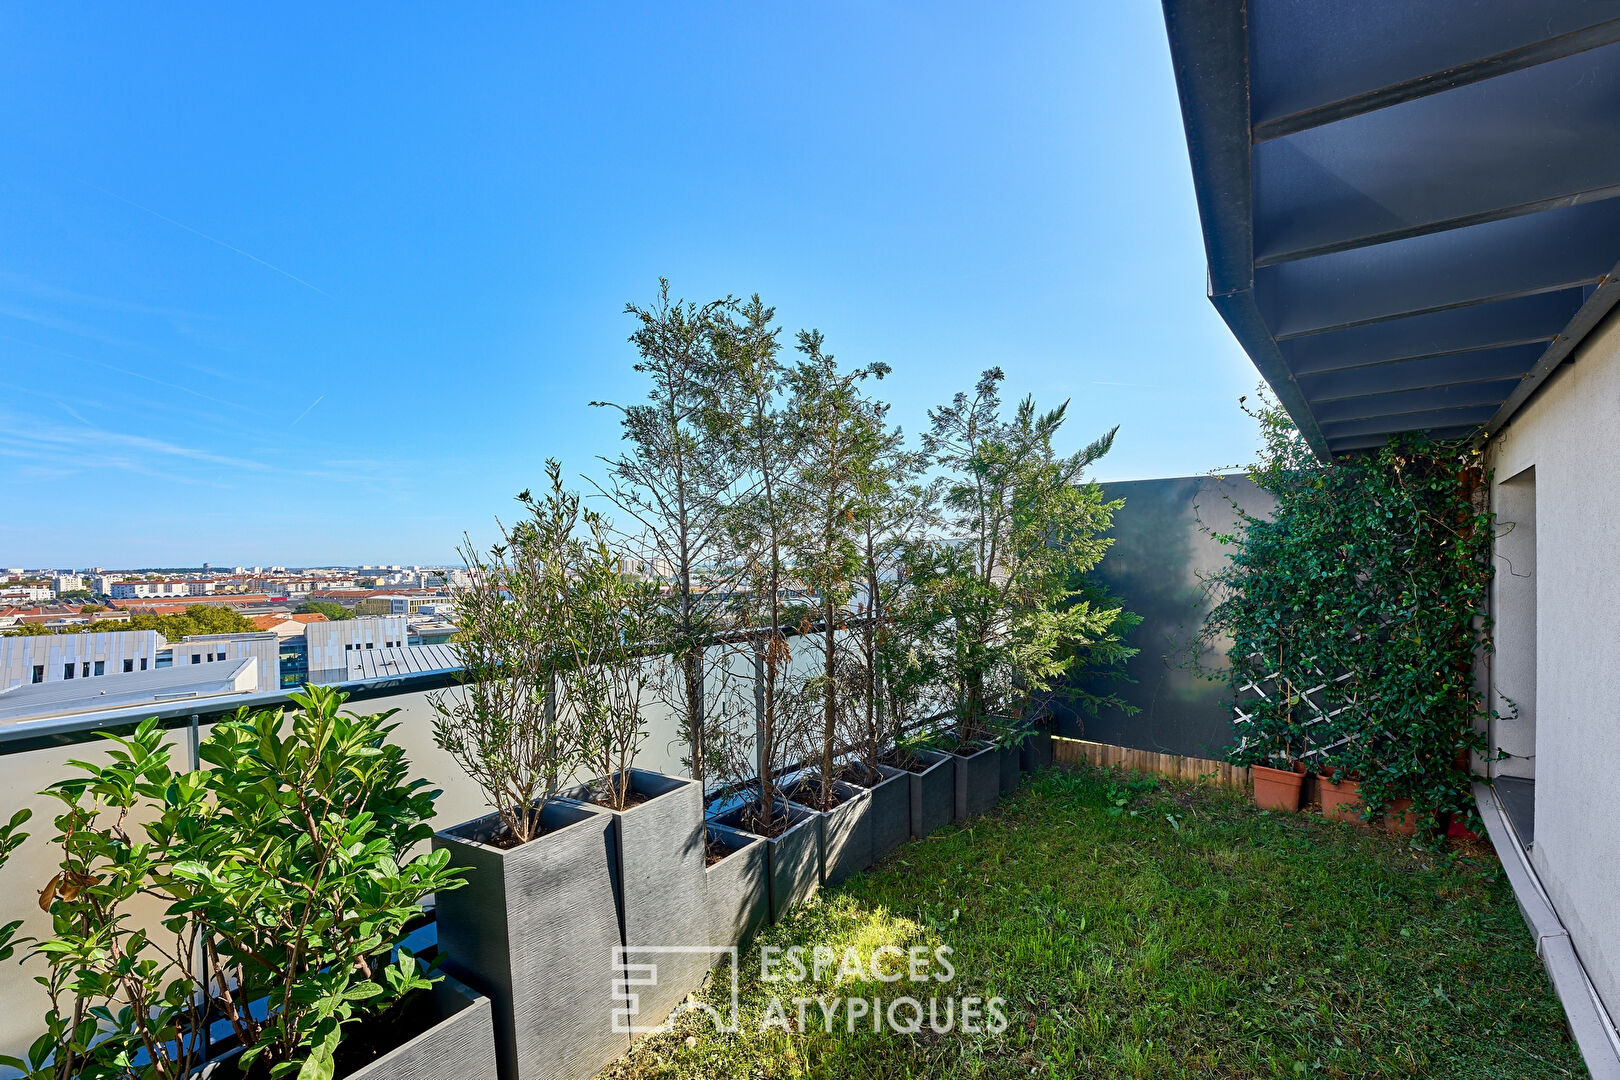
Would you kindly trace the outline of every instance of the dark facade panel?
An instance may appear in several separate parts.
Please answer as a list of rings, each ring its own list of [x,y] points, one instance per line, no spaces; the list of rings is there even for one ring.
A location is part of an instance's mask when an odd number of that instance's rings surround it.
[[[1509,380],[1515,383],[1529,372],[1544,350],[1544,344],[1530,344],[1518,346],[1374,365],[1299,377],[1296,381],[1313,408],[1319,410],[1336,401],[1370,395],[1452,385]]]
[[[1436,386],[1390,392],[1384,391],[1326,402],[1312,401],[1313,411],[1324,428],[1330,430],[1332,425],[1345,421],[1396,417],[1456,408],[1499,405],[1518,384],[1517,377],[1504,380],[1448,386]]]
[[[1329,442],[1334,455],[1374,448],[1387,443],[1391,436],[1387,431],[1368,435],[1350,436],[1335,438]],[[1449,428],[1428,428],[1427,433],[1431,438],[1442,441],[1464,439],[1478,431],[1478,424]]]
[[[1211,601],[1201,584],[1209,573],[1225,565],[1229,550],[1213,534],[1233,531],[1237,507],[1261,517],[1271,514],[1274,499],[1242,476],[1200,476],[1103,484],[1108,498],[1124,498],[1125,506],[1114,515],[1113,545],[1093,575],[1131,610],[1145,617],[1128,641],[1141,651],[1126,664],[1130,682],[1093,685],[1090,689],[1116,693],[1140,710],[1133,715],[1109,709],[1094,717],[1078,715],[1070,704],[1056,702],[1057,734],[1146,750],[1217,759],[1232,739],[1232,714],[1225,679],[1225,642],[1204,649],[1197,636]]]
[[[1253,119],[1256,125],[1479,62],[1487,58],[1577,34],[1620,18],[1618,0],[1285,0],[1249,0],[1250,49],[1254,64]]]
[[[1254,146],[1255,253],[1258,264],[1364,245],[1455,225],[1614,195],[1620,185],[1620,45],[1611,45],[1443,93],[1425,97]]]
[[[1486,405],[1384,416],[1320,424],[1321,429],[1331,444],[1349,437],[1369,435],[1387,435],[1399,432],[1450,429],[1467,429],[1483,425],[1494,413],[1496,406]]]
[[[1565,326],[1585,301],[1584,287],[1487,304],[1446,310],[1283,340],[1278,344],[1292,371],[1300,377],[1398,361],[1443,356],[1538,343],[1545,347]]]
[[[1405,429],[1462,437],[1495,431],[1620,298],[1620,0],[1162,0],[1209,260],[1211,300],[1314,448],[1323,455],[1366,449]]]
[[[1273,335],[1281,339],[1462,306],[1570,289],[1597,283],[1612,269],[1620,251],[1620,199],[1507,219],[1262,269],[1255,273],[1256,299]]]

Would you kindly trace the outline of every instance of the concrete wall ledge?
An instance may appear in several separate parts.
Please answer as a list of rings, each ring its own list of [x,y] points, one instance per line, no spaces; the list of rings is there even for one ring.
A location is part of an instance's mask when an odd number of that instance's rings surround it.
[[[1494,789],[1485,782],[1474,783],[1475,797],[1490,839],[1505,870],[1523,916],[1536,941],[1536,947],[1565,1012],[1569,1027],[1593,1080],[1620,1080],[1620,1036],[1596,992],[1567,932],[1540,883],[1523,846],[1499,804]]]

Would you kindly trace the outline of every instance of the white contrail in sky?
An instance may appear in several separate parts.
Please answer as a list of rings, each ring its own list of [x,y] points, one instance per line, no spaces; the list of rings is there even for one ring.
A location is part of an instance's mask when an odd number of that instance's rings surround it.
[[[324,398],[324,393],[319,396],[302,412],[289,425],[289,427],[294,426],[312,411]]]
[[[263,259],[192,227],[106,189],[94,184],[87,185],[106,195],[168,223],[252,260],[330,299],[331,295],[313,284]]]

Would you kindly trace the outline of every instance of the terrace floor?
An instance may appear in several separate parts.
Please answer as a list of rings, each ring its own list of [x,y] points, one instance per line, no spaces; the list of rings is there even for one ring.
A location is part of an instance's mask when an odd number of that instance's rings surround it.
[[[614,1078],[825,1077],[829,1078],[1114,1077],[1563,1077],[1587,1075],[1507,885],[1487,848],[1436,857],[1392,836],[1314,817],[1260,813],[1231,791],[1089,770],[1040,774],[982,821],[904,846],[877,867],[802,907],[749,948],[742,961],[739,1033],[720,1035],[700,1013],[682,1015],[672,1033],[649,1036],[603,1075]],[[834,1034],[812,1004],[806,1033],[762,1030],[772,996],[782,997],[789,1023],[797,1023],[793,996],[893,999],[904,995],[1003,996],[1010,1025],[1002,1035],[874,1033],[868,1016],[848,1032],[848,1011],[836,1012]],[[762,983],[759,945],[857,947],[864,960],[880,945],[950,945],[955,980],[922,986],[826,976],[814,987]],[[730,987],[723,971],[699,997],[723,1007]]]

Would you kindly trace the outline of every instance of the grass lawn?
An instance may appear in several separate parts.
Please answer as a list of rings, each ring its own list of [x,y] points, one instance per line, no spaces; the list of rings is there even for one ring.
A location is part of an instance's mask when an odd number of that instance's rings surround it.
[[[673,1032],[649,1037],[603,1075],[615,1078],[835,1077],[839,1078],[1106,1077],[1561,1077],[1586,1075],[1498,864],[1489,852],[1442,857],[1412,849],[1405,840],[1310,816],[1261,814],[1231,792],[1088,770],[1042,773],[986,819],[906,845],[870,871],[804,906],[748,948],[741,965],[740,1031],[721,1035],[701,1013],[681,1015]],[[918,1034],[873,1033],[871,1016],[858,1016],[851,1034],[847,1005],[835,1011],[831,1035],[820,1007],[810,1006],[805,1032],[764,1024],[776,996],[790,1026],[798,1027],[794,997],[879,999],[879,1009],[907,995],[935,1002],[942,1022],[946,997],[1003,997],[1008,1025],[1002,1033],[922,1030]],[[955,978],[948,983],[885,982],[829,970],[815,984],[767,983],[761,979],[761,945],[814,947],[827,946],[838,963],[851,945],[864,965],[879,946],[950,946]],[[718,1006],[726,1003],[730,969],[723,969],[699,997]],[[880,970],[898,970],[886,949]]]

